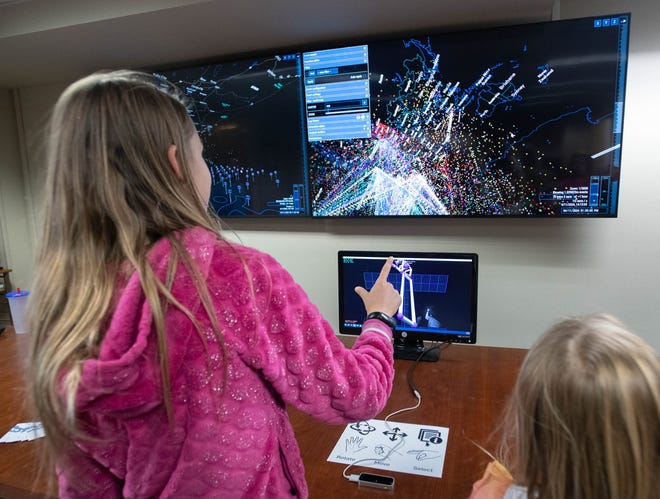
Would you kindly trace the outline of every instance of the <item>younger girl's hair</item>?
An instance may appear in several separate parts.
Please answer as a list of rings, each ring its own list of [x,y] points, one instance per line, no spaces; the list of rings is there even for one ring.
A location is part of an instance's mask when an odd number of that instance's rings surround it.
[[[181,262],[189,269],[200,292],[202,303],[219,333],[206,288],[190,258],[177,237],[177,231],[191,227],[204,227],[220,236],[219,223],[200,201],[189,167],[189,144],[195,129],[181,94],[165,81],[140,72],[117,71],[91,75],[72,84],[61,95],[52,113],[47,146],[47,173],[41,239],[36,261],[34,289],[31,298],[30,329],[33,333],[30,385],[32,398],[44,426],[50,448],[61,456],[72,450],[71,437],[85,437],[76,424],[74,403],[83,361],[97,354],[112,308],[112,300],[116,285],[136,271],[151,309],[158,340],[160,365],[166,408],[171,415],[164,322],[165,309],[170,305],[178,307],[197,325],[193,316],[169,292],[176,266]],[[158,280],[147,262],[147,252],[160,238],[167,238],[172,249],[165,283]],[[168,149],[175,145],[180,172],[175,172],[168,159]]]
[[[528,498],[630,499],[649,499],[656,497],[660,462],[660,364],[652,348],[640,338],[627,330],[617,319],[603,314],[561,321],[548,330],[531,348],[522,365],[512,397],[503,420],[505,433],[500,455],[511,471],[515,482],[528,487]]]

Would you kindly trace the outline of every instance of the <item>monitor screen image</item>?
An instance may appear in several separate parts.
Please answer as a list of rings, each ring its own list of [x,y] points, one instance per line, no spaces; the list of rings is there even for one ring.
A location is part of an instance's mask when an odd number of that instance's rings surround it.
[[[339,333],[356,335],[360,333],[366,314],[362,299],[353,291],[357,285],[369,290],[372,286],[388,256],[394,256],[394,261],[388,280],[400,294],[402,299],[401,305],[395,316],[397,324],[394,333],[396,358],[416,359],[424,348],[423,341],[470,343],[476,343],[478,256],[472,253],[380,252],[369,251],[338,251]]]
[[[309,215],[307,185],[308,179],[305,167],[304,135],[301,114],[301,82],[300,53],[265,56],[155,72],[157,76],[173,83],[189,97],[190,113],[204,146],[204,157],[210,169],[212,178],[211,203],[215,211],[222,217],[251,217],[294,216]]]
[[[426,216],[548,216],[614,217],[617,212],[630,15],[625,14],[412,37],[302,53],[308,164],[312,215],[319,217]]]

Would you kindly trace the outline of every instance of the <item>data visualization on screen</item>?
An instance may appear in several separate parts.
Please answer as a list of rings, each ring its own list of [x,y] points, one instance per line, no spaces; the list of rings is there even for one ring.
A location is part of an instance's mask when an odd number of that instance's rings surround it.
[[[156,73],[161,77],[171,81],[187,94],[191,103],[190,112],[204,145],[204,156],[210,168],[212,180],[211,202],[216,212],[224,217],[283,216],[309,215],[307,184],[301,104],[301,54],[294,53],[260,57],[173,70]]]
[[[355,135],[353,127],[339,128],[326,135],[308,135],[307,146],[313,216],[616,216],[617,208],[629,22],[628,14],[601,18],[589,18],[376,42],[344,49],[348,55],[358,52],[363,59],[344,63],[341,48],[321,66],[325,74],[360,75],[332,92],[333,101],[357,106],[368,95],[369,117],[361,120],[370,126],[369,136]],[[364,67],[369,71],[369,90],[358,94],[351,85],[362,80]],[[306,92],[316,83],[310,76]],[[347,115],[354,119],[353,108],[347,107]]]
[[[618,215],[630,17],[629,13],[483,29],[360,41],[359,33],[351,43],[304,48],[184,68],[163,70],[155,73],[181,87],[191,100],[190,112],[201,136],[212,177],[211,204],[221,217],[612,217]]]

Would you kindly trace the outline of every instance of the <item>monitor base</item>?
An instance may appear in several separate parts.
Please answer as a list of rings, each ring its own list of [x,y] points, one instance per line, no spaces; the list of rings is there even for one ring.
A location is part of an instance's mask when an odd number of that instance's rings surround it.
[[[394,343],[394,359],[411,360],[416,360],[430,362],[437,362],[440,357],[440,349],[434,349],[425,353],[420,359],[420,357],[426,350],[423,340],[419,339],[413,340],[401,338],[395,338]]]

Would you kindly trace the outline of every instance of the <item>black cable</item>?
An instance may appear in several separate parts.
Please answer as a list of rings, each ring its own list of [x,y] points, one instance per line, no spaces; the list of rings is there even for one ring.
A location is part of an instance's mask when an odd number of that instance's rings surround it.
[[[406,375],[407,382],[412,392],[416,397],[420,398],[421,396],[414,383],[413,379],[413,375],[414,371],[419,363],[423,357],[431,352],[436,350],[440,350],[439,354],[440,353],[451,345],[451,342],[443,342],[441,344],[429,347],[423,350],[417,358],[414,363],[409,369]]]

